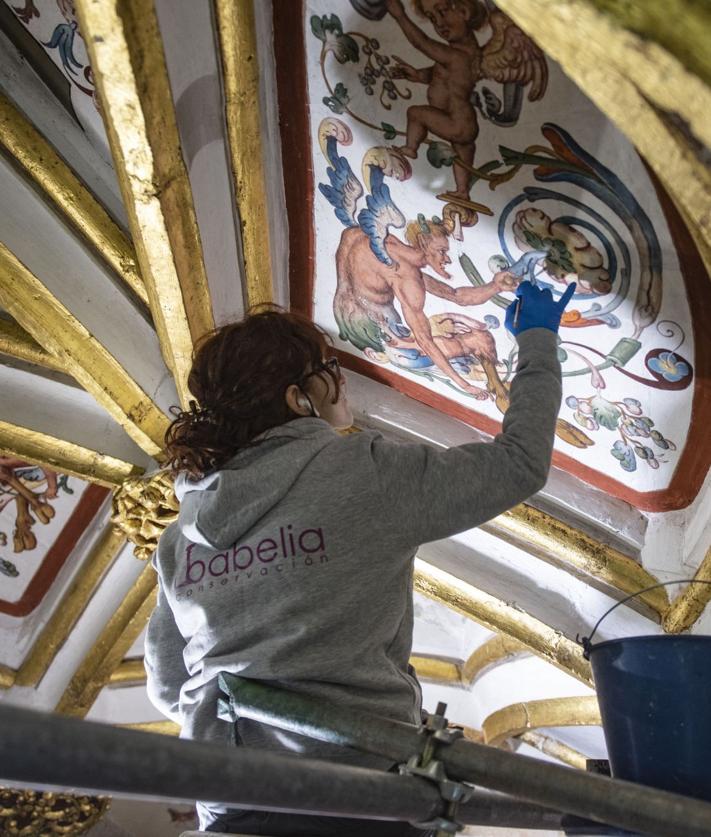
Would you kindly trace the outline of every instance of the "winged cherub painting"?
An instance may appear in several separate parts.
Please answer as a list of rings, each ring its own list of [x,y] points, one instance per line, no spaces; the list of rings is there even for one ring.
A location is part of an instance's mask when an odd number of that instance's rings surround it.
[[[693,294],[708,285],[694,266],[693,248],[633,147],[517,25],[489,0],[307,0],[302,13],[275,6],[280,100],[292,260],[291,301],[330,332],[343,365],[494,435],[507,408],[518,359],[517,345],[501,325],[519,282],[528,280],[559,298],[574,281],[577,289],[558,332],[564,396],[557,428],[555,460],[560,467],[642,508],[681,507],[697,490],[705,474],[698,452],[703,446],[697,390],[711,380],[695,342]],[[305,48],[295,54],[291,32],[303,25]],[[303,147],[312,151],[305,167]]]
[[[432,38],[416,25],[406,12],[402,0],[386,0],[386,7],[410,43],[434,63],[418,69],[395,56],[396,64],[392,72],[393,77],[427,85],[427,105],[411,105],[407,111],[406,143],[398,149],[406,156],[416,158],[420,147],[430,133],[450,143],[455,154],[453,169],[455,189],[441,196],[455,202],[468,202],[479,126],[476,109],[477,104],[487,117],[501,126],[514,125],[520,112],[523,88],[529,86],[528,99],[532,101],[540,100],[545,93],[548,77],[546,61],[540,49],[503,13],[476,0],[415,0],[413,5],[418,15],[428,19],[440,40]],[[488,88],[484,89],[484,108],[474,86],[482,79],[491,79],[504,85],[504,105]],[[482,48],[477,40],[476,32],[488,24],[493,34]]]

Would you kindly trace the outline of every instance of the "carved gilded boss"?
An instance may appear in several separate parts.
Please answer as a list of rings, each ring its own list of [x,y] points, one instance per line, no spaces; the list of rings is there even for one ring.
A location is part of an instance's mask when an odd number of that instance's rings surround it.
[[[147,477],[126,480],[114,495],[112,521],[116,527],[120,529],[135,546],[135,556],[142,560],[149,560],[156,547],[160,536],[167,526],[177,518],[179,505],[174,492],[173,477],[168,471],[161,471]]]

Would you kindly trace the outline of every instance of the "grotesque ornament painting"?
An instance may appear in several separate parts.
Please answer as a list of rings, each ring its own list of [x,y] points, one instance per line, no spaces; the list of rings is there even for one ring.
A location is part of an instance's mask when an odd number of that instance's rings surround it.
[[[11,456],[1,456],[0,461],[0,613],[21,617],[31,612],[40,602],[81,536],[107,497],[108,490],[97,485],[88,485],[74,478]]]
[[[344,364],[493,434],[507,408],[518,346],[502,326],[503,312],[523,279],[550,290],[557,299],[573,281],[576,292],[563,318],[559,341],[564,397],[557,428],[555,464],[644,509],[680,508],[692,499],[708,462],[710,444],[699,435],[699,404],[708,404],[708,357],[695,347],[694,334],[703,316],[705,277],[689,237],[662,191],[630,144],[519,28],[491,2],[469,0],[307,0],[303,14],[304,50],[289,56],[277,51],[281,85],[295,93],[295,62],[304,62],[307,105],[281,90],[281,110],[307,109],[308,135],[284,135],[284,149],[311,142],[312,172],[287,165],[287,180],[303,176],[299,203],[289,202],[292,243],[305,230],[314,247],[314,262],[303,262],[308,278],[293,277],[292,299],[332,334]],[[277,28],[296,14],[275,10]],[[694,461],[692,436],[701,444]]]
[[[66,492],[73,493],[67,486],[65,477],[60,477],[54,472],[11,457],[0,457],[0,512],[13,503],[15,508],[15,517],[12,536],[14,554],[35,549],[38,542],[33,530],[34,523],[47,524],[55,515],[55,510],[49,501],[57,498],[59,482]],[[7,545],[7,535],[3,533],[3,545]]]

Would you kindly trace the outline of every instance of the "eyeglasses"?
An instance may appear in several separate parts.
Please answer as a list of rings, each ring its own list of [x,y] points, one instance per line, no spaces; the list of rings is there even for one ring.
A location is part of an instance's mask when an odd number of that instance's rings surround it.
[[[322,362],[321,367],[324,371],[329,371],[337,376],[340,376],[340,363],[337,357],[332,357]]]
[[[300,380],[302,382],[306,380],[313,375],[317,375],[324,371],[328,372],[338,380],[340,379],[340,363],[337,357],[331,357],[319,363],[316,369],[304,375]]]

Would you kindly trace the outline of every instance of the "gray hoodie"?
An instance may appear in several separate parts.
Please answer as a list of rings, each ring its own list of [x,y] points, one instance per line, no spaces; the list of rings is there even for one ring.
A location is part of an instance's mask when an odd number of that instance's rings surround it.
[[[555,333],[534,328],[519,335],[519,363],[501,433],[490,443],[473,443],[441,451],[424,444],[391,442],[371,430],[341,437],[321,418],[300,418],[265,433],[260,443],[240,452],[221,469],[198,482],[178,479],[179,518],[162,536],[153,561],[159,577],[158,604],[149,622],[145,652],[149,696],[158,709],[182,725],[182,737],[289,751],[371,767],[389,767],[383,759],[315,741],[241,718],[235,726],[217,717],[217,675],[222,670],[409,723],[420,723],[421,690],[409,662],[413,625],[412,579],[414,554],[419,545],[475,527],[539,491],[547,479],[561,391]]]

